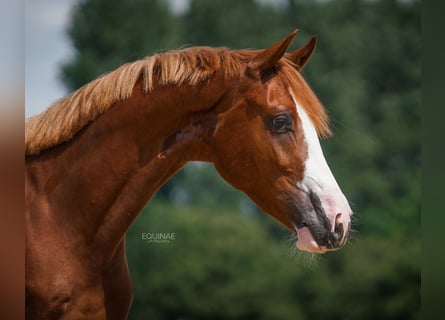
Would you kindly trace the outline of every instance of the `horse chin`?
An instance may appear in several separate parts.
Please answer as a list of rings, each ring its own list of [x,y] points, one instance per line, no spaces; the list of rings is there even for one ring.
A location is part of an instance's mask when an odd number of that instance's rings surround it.
[[[329,250],[327,248],[323,246],[319,246],[315,239],[314,239],[310,230],[308,227],[303,227],[299,228],[295,227],[295,230],[297,234],[297,239],[298,237],[296,244],[297,248],[303,251],[307,251],[313,253],[320,253],[318,254],[324,253]]]

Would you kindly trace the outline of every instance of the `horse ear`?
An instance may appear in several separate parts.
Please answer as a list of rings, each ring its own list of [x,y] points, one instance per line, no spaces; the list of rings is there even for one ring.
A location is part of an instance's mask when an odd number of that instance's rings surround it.
[[[266,49],[265,49],[258,54],[249,62],[248,67],[248,71],[259,71],[260,73],[272,69],[275,64],[285,53],[298,31],[297,29],[285,38],[277,42]]]
[[[316,44],[316,36],[314,35],[304,46],[285,56],[289,59],[294,62],[298,70],[300,72],[307,63],[311,57],[315,50]]]

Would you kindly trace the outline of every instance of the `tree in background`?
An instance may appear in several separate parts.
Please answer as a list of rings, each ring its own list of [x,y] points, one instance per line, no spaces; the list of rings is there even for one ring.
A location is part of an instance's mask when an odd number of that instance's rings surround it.
[[[288,232],[259,210],[242,194],[226,184],[209,164],[189,164],[167,183],[141,214],[128,234],[128,254],[136,291],[131,317],[157,319],[419,319],[420,297],[419,167],[420,43],[420,1],[383,0],[379,1],[352,0],[322,1],[294,0],[272,1],[236,0],[213,1],[191,0],[188,11],[178,15],[172,13],[168,2],[159,0],[83,0],[75,7],[69,33],[76,51],[73,60],[62,68],[62,77],[69,89],[74,89],[121,64],[164,50],[189,45],[227,46],[233,48],[264,48],[297,28],[301,29],[293,48],[307,41],[312,34],[318,34],[317,51],[304,71],[305,76],[330,113],[334,136],[323,143],[326,156],[337,179],[356,213],[356,228],[359,232],[351,244],[338,252],[326,254],[308,269],[307,262],[295,258],[288,251]],[[170,245],[158,246],[141,243],[141,232],[176,232],[178,240]]]

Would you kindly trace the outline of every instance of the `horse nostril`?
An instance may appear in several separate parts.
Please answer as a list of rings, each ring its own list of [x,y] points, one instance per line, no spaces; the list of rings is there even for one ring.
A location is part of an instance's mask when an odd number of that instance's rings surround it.
[[[342,222],[340,222],[342,214],[341,213],[337,213],[335,216],[335,217],[334,221],[336,226]]]
[[[341,240],[343,239],[344,233],[344,228],[343,223],[337,223],[337,216],[334,230],[330,235],[331,242],[334,248],[336,248],[340,246],[341,244]]]
[[[333,232],[331,236],[332,241],[334,246],[337,247],[339,245],[342,238],[343,234],[339,232]]]

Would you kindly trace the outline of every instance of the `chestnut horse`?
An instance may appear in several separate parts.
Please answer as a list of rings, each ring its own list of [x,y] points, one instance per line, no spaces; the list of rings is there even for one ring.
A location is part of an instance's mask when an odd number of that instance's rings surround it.
[[[28,319],[126,319],[132,300],[132,289],[125,251],[125,233],[152,195],[179,169],[188,161],[205,161],[213,163],[220,175],[234,187],[243,191],[260,207],[297,235],[297,247],[303,250],[319,253],[340,248],[346,241],[350,225],[351,210],[324,158],[318,137],[329,135],[328,119],[323,107],[300,74],[315,49],[316,37],[292,53],[285,53],[296,34],[296,30],[287,37],[264,50],[245,50],[231,51],[225,48],[196,47],[159,54],[125,65],[93,81],[26,122],[26,214],[26,314]]]

